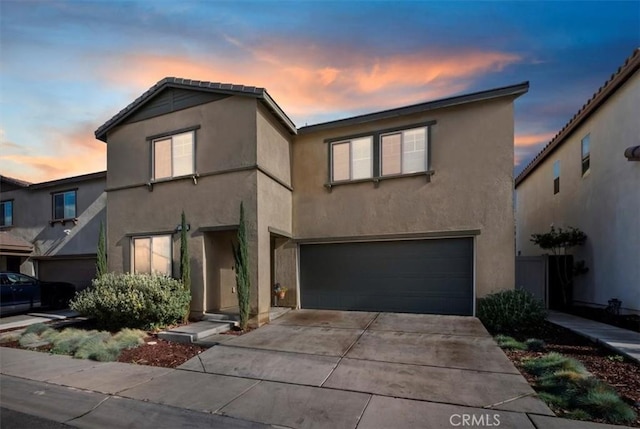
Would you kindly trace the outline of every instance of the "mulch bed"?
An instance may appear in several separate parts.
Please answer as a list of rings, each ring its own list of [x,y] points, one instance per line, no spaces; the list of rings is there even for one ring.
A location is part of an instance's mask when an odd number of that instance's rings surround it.
[[[155,335],[151,335],[145,339],[145,344],[135,348],[123,351],[118,358],[118,362],[146,365],[170,368],[174,368],[181,365],[190,359],[208,349],[207,348],[192,344],[188,344],[176,343],[160,339]]]
[[[625,401],[633,407],[639,417],[634,423],[628,426],[640,427],[640,364],[625,358],[620,361],[615,352],[590,341],[564,328],[545,322],[540,339],[545,341],[546,347],[544,352],[521,351],[515,350],[504,350],[505,353],[518,368],[530,384],[535,384],[535,379],[522,369],[521,361],[526,358],[538,357],[550,352],[557,352],[582,362],[587,370],[597,378],[605,382],[614,388]],[[521,341],[525,338],[517,338]]]

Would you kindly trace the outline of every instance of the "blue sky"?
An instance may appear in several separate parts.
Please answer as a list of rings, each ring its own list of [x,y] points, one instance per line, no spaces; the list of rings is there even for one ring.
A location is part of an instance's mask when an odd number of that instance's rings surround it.
[[[610,2],[282,2],[96,1],[44,2],[3,0],[0,4],[0,174],[36,182],[106,169],[106,145],[94,139],[94,130],[166,75],[265,87],[298,126],[470,92],[530,81],[530,92],[516,101],[515,169],[517,173],[547,143],[640,44],[640,1]]]

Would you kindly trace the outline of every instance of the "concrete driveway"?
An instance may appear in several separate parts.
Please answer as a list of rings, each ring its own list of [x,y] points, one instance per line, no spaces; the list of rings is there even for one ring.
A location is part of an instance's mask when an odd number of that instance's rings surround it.
[[[245,420],[289,427],[332,427],[359,428],[417,427],[436,428],[461,426],[466,417],[505,428],[533,428],[532,419],[554,415],[535,395],[533,390],[495,343],[479,321],[470,317],[334,311],[298,310],[289,313],[266,326],[212,348],[178,368],[193,373],[188,379],[181,375],[181,380],[193,387],[194,394],[203,399],[192,404],[193,408]],[[166,376],[120,394],[138,399],[179,406],[187,406],[166,394]],[[228,393],[220,397],[221,382]]]

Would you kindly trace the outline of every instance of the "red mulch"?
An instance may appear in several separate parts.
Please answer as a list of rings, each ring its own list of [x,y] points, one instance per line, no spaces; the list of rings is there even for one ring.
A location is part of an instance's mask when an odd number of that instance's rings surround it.
[[[597,378],[612,386],[627,403],[633,407],[639,417],[634,423],[628,426],[640,427],[640,364],[625,358],[621,361],[612,357],[618,355],[613,351],[598,345],[564,328],[547,323],[543,331],[542,339],[546,342],[545,352],[538,352],[511,350],[505,350],[505,353],[518,368],[530,384],[535,384],[535,379],[523,370],[520,363],[524,358],[538,357],[550,352],[557,352],[582,362],[587,370]]]
[[[203,352],[207,348],[192,344],[175,343],[160,339],[155,335],[151,335],[145,339],[145,344],[135,348],[122,351],[118,358],[118,362],[173,368],[177,367],[197,355]]]

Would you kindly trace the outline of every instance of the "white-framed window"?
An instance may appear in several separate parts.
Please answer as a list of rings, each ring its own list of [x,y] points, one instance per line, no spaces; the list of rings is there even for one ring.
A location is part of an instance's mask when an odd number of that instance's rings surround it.
[[[156,236],[134,237],[132,240],[132,272],[136,273],[153,274],[160,274],[170,276],[172,275],[172,239],[171,235],[154,235]]]
[[[556,160],[553,165],[553,179],[554,177],[553,184],[554,194],[555,194],[559,193],[560,189],[560,160]]]
[[[14,201],[10,200],[0,202],[0,227],[7,226],[13,226],[13,202]]]
[[[57,220],[72,219],[76,218],[77,210],[77,195],[76,190],[71,190],[69,191],[53,193],[52,196],[52,208],[53,220]]]
[[[373,136],[369,136],[331,143],[331,182],[364,179],[373,177]]]
[[[381,166],[380,170],[381,176],[407,174],[427,171],[428,162],[427,157],[427,150],[428,138],[427,127],[421,127],[403,130],[380,135],[380,162]]]
[[[581,141],[581,154],[582,174],[583,176],[589,171],[590,167],[590,134],[587,134]]]
[[[186,132],[152,140],[152,150],[153,166],[152,179],[157,180],[189,175],[194,173],[194,149],[195,131]]]

